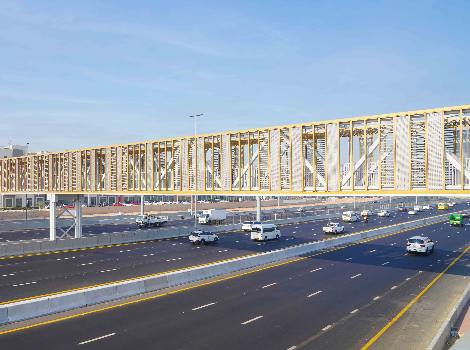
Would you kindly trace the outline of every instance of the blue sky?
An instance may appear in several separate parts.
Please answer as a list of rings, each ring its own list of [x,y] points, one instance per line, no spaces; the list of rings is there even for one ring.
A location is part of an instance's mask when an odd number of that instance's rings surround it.
[[[470,1],[116,1],[18,1],[0,0],[0,144],[29,142],[34,150],[60,150],[192,134],[192,123],[186,116],[195,113],[206,113],[199,125],[199,132],[211,132],[459,104],[470,104],[470,26],[468,20]]]

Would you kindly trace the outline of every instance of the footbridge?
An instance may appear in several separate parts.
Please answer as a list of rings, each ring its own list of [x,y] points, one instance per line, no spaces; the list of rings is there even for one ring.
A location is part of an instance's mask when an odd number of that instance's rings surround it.
[[[49,193],[53,199],[59,195],[76,197],[85,194],[112,194],[121,195],[148,194],[189,195],[196,194],[219,195],[466,195],[470,190],[470,105],[456,106],[323,121],[190,136],[42,154],[34,154],[21,157],[0,159],[0,194]]]

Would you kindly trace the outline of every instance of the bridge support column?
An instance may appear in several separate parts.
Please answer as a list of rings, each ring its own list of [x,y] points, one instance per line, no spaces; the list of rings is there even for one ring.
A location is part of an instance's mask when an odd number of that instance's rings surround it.
[[[51,194],[50,196],[49,194],[49,204],[50,206],[49,211],[50,231],[50,239],[51,241],[56,239],[57,215],[56,217],[57,200],[57,196],[55,194]]]
[[[82,209],[83,195],[78,195],[74,202],[75,208],[75,234],[74,238],[81,238],[82,236]]]
[[[256,196],[256,221],[261,221],[261,200],[260,196]]]
[[[140,210],[140,214],[143,215],[145,214],[144,199],[144,195],[141,196]]]

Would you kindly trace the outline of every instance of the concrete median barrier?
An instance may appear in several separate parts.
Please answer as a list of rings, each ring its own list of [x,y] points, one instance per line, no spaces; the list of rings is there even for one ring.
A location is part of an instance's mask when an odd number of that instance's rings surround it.
[[[230,259],[224,261],[188,268],[173,272],[161,273],[154,275],[121,282],[110,283],[102,286],[81,289],[77,291],[53,295],[48,297],[36,298],[25,301],[0,305],[0,324],[22,320],[99,303],[186,284],[229,273],[312,253],[320,250],[357,242],[363,239],[399,232],[447,220],[447,215],[443,215],[430,219],[420,219],[410,222],[372,229],[365,232],[354,233],[340,236],[316,242],[312,242],[243,257]],[[163,235],[172,233],[161,232]]]

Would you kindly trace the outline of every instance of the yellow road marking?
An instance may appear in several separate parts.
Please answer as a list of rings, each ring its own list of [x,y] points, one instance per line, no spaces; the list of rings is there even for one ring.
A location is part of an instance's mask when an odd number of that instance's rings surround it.
[[[456,264],[458,260],[460,260],[463,255],[467,253],[470,249],[470,245],[458,256],[441,272],[414,298],[402,309],[400,310],[398,314],[393,317],[391,321],[390,321],[373,337],[360,349],[362,350],[366,350],[370,348],[373,344],[377,342],[385,332],[403,316],[423,295],[444,275],[452,266]]]

